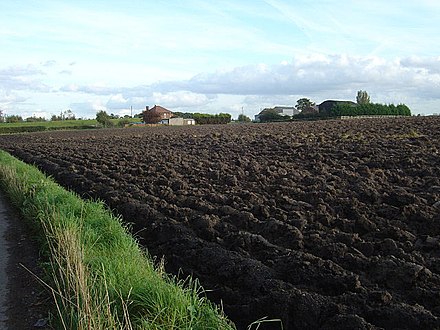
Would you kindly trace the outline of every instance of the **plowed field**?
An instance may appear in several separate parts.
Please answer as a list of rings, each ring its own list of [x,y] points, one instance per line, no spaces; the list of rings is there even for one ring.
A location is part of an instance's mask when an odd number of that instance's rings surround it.
[[[165,257],[167,271],[184,276],[189,273],[199,278],[211,300],[222,303],[226,314],[241,328],[263,316],[282,319],[285,329],[432,329],[440,327],[440,118],[430,117],[392,119],[366,119],[278,124],[141,128],[129,129],[40,133],[0,137],[0,147],[29,163],[33,163],[60,183],[86,197],[102,199],[128,222],[133,224],[133,230],[153,256]]]

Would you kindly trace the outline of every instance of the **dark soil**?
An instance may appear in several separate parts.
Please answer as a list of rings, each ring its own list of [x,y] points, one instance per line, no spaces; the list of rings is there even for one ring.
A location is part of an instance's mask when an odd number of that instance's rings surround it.
[[[86,197],[102,199],[129,223],[140,240],[154,256],[165,256],[167,271],[182,276],[191,274],[199,278],[210,299],[222,304],[227,315],[242,329],[251,322],[265,316],[282,319],[285,329],[440,329],[440,117],[388,119],[367,119],[277,124],[147,128],[89,131],[41,133],[0,137],[1,147],[29,163],[34,164],[65,186]],[[275,323],[259,329],[279,328]]]

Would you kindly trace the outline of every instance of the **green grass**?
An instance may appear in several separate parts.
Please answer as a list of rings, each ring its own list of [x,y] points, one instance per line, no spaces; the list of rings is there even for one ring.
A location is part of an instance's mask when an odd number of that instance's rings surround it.
[[[70,120],[56,121],[34,122],[1,123],[0,124],[0,134],[9,134],[27,132],[43,131],[48,130],[79,129],[92,129],[100,126],[95,119],[88,119],[86,120]],[[127,120],[132,123],[142,121],[142,119],[138,118],[128,118]],[[120,119],[110,119],[116,128],[119,122],[122,118]]]
[[[47,128],[59,128],[64,127],[87,126],[92,126],[97,124],[97,121],[93,119],[89,119],[87,120],[73,120],[53,121],[31,122],[27,122],[5,123],[0,123],[0,127],[20,127],[39,126],[43,126]]]
[[[102,203],[85,201],[74,194],[65,190],[33,167],[17,160],[5,152],[0,151],[0,184],[11,200],[36,229],[41,238],[44,253],[49,256],[48,269],[50,281],[47,285],[53,294],[58,312],[54,322],[55,328],[66,329],[235,329],[234,325],[226,319],[221,310],[207,300],[198,282],[189,278],[185,281],[175,279],[165,273],[161,264],[155,264],[147,253],[143,251],[118,218],[114,217]]]
[[[5,123],[0,123],[0,127],[14,127],[43,126],[49,128],[55,128],[83,126],[92,126],[97,125],[96,119],[86,119],[82,120],[71,120],[53,121],[31,122],[27,122]],[[137,122],[142,121],[142,118],[127,118],[131,122]],[[116,125],[120,119],[110,119]]]

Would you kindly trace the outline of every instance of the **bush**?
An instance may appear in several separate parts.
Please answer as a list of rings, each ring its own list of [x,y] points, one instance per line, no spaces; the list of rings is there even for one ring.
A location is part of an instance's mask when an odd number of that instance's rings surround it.
[[[243,114],[240,114],[238,117],[238,122],[246,123],[247,122],[251,122],[251,119],[247,116]]]
[[[23,118],[20,116],[16,115],[12,115],[10,116],[6,116],[6,123],[12,123],[23,122]]]
[[[131,123],[129,119],[127,118],[121,118],[117,123],[117,127],[118,127],[122,128]]]
[[[98,123],[104,127],[113,127],[114,125],[115,124],[111,121],[111,117],[104,111],[99,111],[96,115],[96,119]]]
[[[47,127],[43,126],[0,126],[0,134],[10,134],[19,133],[32,132],[45,131]]]
[[[339,103],[334,106],[331,110],[331,116],[351,116],[368,115],[366,116],[383,115],[406,116],[411,116],[411,111],[408,106],[400,103],[397,107],[393,104],[386,105],[384,104],[372,103],[360,104],[356,106],[344,103]]]
[[[194,112],[193,117],[197,124],[203,125],[204,124],[226,124],[231,122],[231,115],[226,113],[214,114],[207,114],[195,113]]]
[[[268,109],[263,111],[262,111],[259,116],[260,123],[261,122],[268,122],[285,121],[290,119],[290,117],[281,115],[273,109]]]

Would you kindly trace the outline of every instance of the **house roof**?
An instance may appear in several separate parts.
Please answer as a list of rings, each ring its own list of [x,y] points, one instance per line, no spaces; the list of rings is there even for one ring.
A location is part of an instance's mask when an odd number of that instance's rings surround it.
[[[171,111],[161,106],[155,105],[154,107],[149,110],[152,111],[159,113],[172,113]]]
[[[327,101],[323,101],[320,105],[319,103],[319,106],[326,104],[336,104],[340,103],[347,104],[357,105],[357,103],[351,101],[341,100],[325,100]]]

